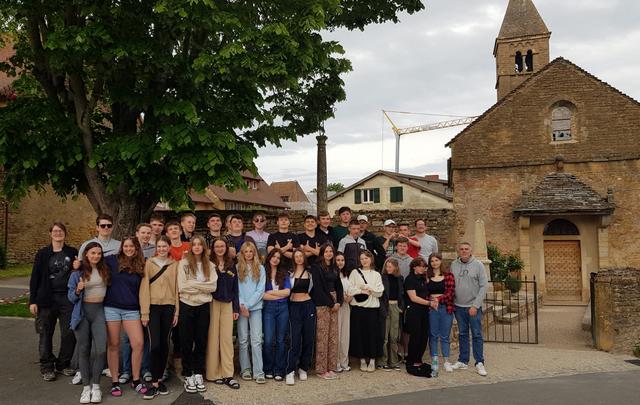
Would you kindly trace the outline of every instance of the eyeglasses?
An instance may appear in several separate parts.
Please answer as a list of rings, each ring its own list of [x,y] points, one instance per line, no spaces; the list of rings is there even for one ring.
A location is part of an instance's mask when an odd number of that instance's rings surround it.
[[[108,229],[112,228],[113,226],[113,224],[109,223],[107,224],[99,224],[99,227],[103,229],[107,228]]]

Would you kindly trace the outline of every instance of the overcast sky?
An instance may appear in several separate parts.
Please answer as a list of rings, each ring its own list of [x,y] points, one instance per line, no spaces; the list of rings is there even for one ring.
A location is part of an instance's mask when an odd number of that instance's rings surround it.
[[[426,10],[414,15],[402,15],[400,23],[369,26],[364,32],[334,32],[327,37],[341,41],[354,70],[345,76],[347,100],[337,105],[335,119],[326,122],[328,170],[328,181],[350,184],[379,169],[394,170],[395,142],[389,123],[383,120],[381,109],[438,114],[479,115],[496,102],[495,81],[495,61],[491,53],[509,0],[425,0]],[[640,41],[640,0],[533,0],[551,32],[551,59],[561,56],[573,62],[632,97],[640,99],[640,59],[638,48]],[[281,148],[269,147],[261,149],[256,163],[260,173],[266,181],[298,180],[306,192],[316,185],[316,140],[312,134],[295,142],[285,142]],[[443,146],[464,127],[457,127],[408,135],[401,140],[400,172],[417,175],[436,174],[446,177],[446,161],[451,151]],[[396,114],[391,116],[399,127],[442,121],[448,118],[429,116],[405,116]]]

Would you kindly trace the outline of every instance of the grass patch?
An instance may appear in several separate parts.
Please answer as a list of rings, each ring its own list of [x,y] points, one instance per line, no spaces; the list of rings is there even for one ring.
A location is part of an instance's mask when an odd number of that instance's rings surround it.
[[[32,268],[32,264],[28,263],[24,264],[11,265],[6,269],[0,269],[0,280],[19,277],[27,277],[31,275]]]
[[[28,318],[32,317],[32,316],[29,310],[28,301],[28,297],[24,297],[12,303],[0,304],[0,316],[20,317],[24,317]]]

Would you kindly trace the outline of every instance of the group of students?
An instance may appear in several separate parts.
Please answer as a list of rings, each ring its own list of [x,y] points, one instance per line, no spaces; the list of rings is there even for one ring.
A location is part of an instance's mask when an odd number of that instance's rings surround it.
[[[67,231],[63,223],[54,223],[50,230],[51,244],[37,251],[31,278],[30,310],[36,317],[36,328],[40,336],[40,367],[44,380],[54,380],[56,371],[72,376],[77,368],[83,385],[80,403],[100,403],[102,398],[99,382],[106,360],[112,380],[111,396],[123,396],[122,386],[131,380],[132,388],[146,399],[169,393],[164,382],[172,338],[174,356],[180,358],[185,392],[205,392],[206,380],[238,390],[240,384],[234,377],[233,325],[236,321],[241,379],[263,384],[270,379],[292,385],[307,378],[312,365],[318,377],[332,381],[341,372],[350,370],[350,356],[359,359],[362,372],[399,370],[403,359],[410,375],[436,377],[438,369],[438,345],[440,341],[445,370],[465,369],[469,360],[469,327],[473,338],[473,352],[478,373],[486,376],[482,352],[481,311],[487,281],[482,263],[474,259],[468,242],[458,245],[458,258],[446,269],[434,238],[426,234],[426,220],[416,220],[416,234],[409,238],[395,231],[395,221],[385,220],[385,236],[377,237],[367,230],[368,218],[362,215],[353,221],[348,206],[339,210],[340,223],[332,228],[329,213],[304,217],[304,232],[297,235],[289,231],[290,220],[286,212],[277,215],[278,232],[266,233],[266,214],[257,212],[253,217],[254,231],[243,232],[243,217],[234,214],[225,219],[227,233],[222,233],[222,219],[217,213],[209,216],[205,235],[195,234],[196,217],[191,213],[184,214],[179,222],[152,216],[150,223],[138,224],[136,234],[119,241],[111,238],[113,219],[101,213],[96,220],[97,237],[82,244],[79,252],[64,243]],[[454,313],[460,329],[460,357],[453,365],[449,362],[449,339]],[[59,357],[52,354],[52,337],[57,321],[62,332]],[[431,359],[422,359],[429,342]],[[415,258],[408,254],[411,245]]]

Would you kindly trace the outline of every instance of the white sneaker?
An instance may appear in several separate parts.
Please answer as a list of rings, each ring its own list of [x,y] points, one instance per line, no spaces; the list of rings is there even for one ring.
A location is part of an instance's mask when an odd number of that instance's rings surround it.
[[[449,362],[445,362],[443,365],[445,371],[448,372],[453,372],[454,369],[453,368],[452,364]]]
[[[342,367],[343,366],[338,365],[336,369],[335,368],[335,372],[340,373],[344,371]]]
[[[482,362],[480,362],[476,364],[476,369],[478,374],[482,376],[487,376],[487,372]]]
[[[300,381],[306,381],[308,379],[307,372],[305,370],[299,369],[298,372],[299,377]]]
[[[102,396],[100,388],[92,388],[91,393],[91,398],[90,402],[93,403],[101,403],[102,399]]]
[[[91,401],[91,388],[90,386],[86,386],[84,387],[80,397],[80,403],[83,404],[89,404]]]
[[[375,365],[375,360],[373,359],[371,359],[368,365],[367,370],[369,372],[374,372],[376,368]]]
[[[74,385],[78,385],[82,383],[82,377],[80,371],[77,371],[73,377],[71,381],[71,384]]]
[[[197,388],[195,384],[195,380],[194,376],[189,376],[184,378],[184,388],[185,392],[190,393],[195,393],[197,392]]]
[[[294,385],[295,383],[294,377],[295,373],[294,370],[286,375],[286,377],[285,381],[286,385]]]
[[[366,372],[368,371],[368,367],[365,359],[361,359],[360,368],[361,371]]]
[[[456,362],[456,363],[452,365],[452,369],[455,370],[464,370],[468,369],[468,365],[459,361]]]
[[[112,376],[109,368],[105,368],[104,370],[103,368],[102,375],[110,378],[112,377]]]
[[[199,374],[195,374],[194,379],[195,384],[198,392],[205,392],[206,390],[206,386],[204,383],[203,375]]]

